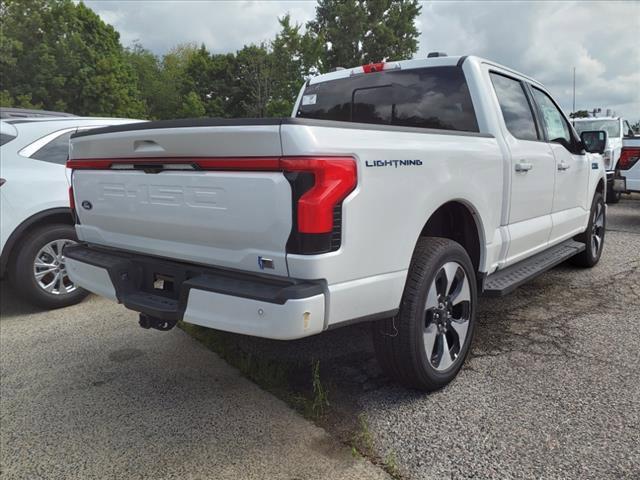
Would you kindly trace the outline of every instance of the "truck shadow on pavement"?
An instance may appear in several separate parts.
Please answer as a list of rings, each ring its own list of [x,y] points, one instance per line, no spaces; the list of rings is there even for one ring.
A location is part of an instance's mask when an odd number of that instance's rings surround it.
[[[6,279],[1,281],[0,282],[0,319],[7,319],[35,313],[42,312],[43,310],[26,302],[23,298],[18,295],[13,286],[12,287]]]

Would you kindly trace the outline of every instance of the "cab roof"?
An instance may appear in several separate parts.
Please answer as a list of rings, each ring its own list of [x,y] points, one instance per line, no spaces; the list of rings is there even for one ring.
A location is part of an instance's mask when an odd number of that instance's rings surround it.
[[[466,62],[473,62],[479,64],[486,64],[494,66],[511,73],[539,86],[543,87],[542,83],[522,73],[493,61],[476,56],[443,56],[433,57],[424,57],[407,60],[380,62],[383,66],[382,71],[401,70],[405,70],[419,68],[443,66],[461,66]],[[365,66],[357,66],[338,70],[313,77],[307,82],[311,85],[327,81],[335,80],[365,73]],[[378,64],[372,64],[377,66]]]

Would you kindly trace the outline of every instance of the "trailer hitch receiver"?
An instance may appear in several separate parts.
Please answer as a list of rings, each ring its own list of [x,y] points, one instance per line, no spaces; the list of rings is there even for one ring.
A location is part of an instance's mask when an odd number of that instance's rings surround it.
[[[143,313],[140,313],[139,318],[139,324],[142,328],[147,329],[156,329],[162,331],[166,331],[170,330],[177,324],[177,320],[164,320],[159,318],[153,317]]]

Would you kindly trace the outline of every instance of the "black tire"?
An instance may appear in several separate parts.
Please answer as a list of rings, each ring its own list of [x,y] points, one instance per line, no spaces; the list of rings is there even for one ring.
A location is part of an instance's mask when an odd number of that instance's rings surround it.
[[[19,295],[28,302],[46,309],[52,309],[64,307],[78,303],[89,293],[78,287],[68,293],[61,292],[57,294],[47,292],[39,284],[34,274],[34,265],[38,252],[49,243],[58,240],[68,240],[77,241],[74,227],[66,224],[52,224],[37,228],[29,232],[16,246],[18,250],[12,266],[11,277]],[[58,290],[62,290],[61,286]]]
[[[425,391],[433,391],[443,387],[453,380],[462,366],[469,350],[475,328],[475,314],[477,302],[477,289],[475,272],[468,254],[460,244],[449,239],[433,237],[424,237],[419,240],[413,255],[398,315],[396,317],[375,322],[372,327],[375,350],[381,367],[387,375],[405,386]],[[437,285],[437,276],[452,261],[464,270],[468,284],[469,301],[464,303],[468,304],[468,325],[464,341],[459,343],[458,351],[450,367],[440,372],[433,364],[436,344],[429,359],[425,346],[425,326],[434,324],[433,314],[426,308],[428,291]],[[453,329],[448,333],[437,333],[436,336],[454,334]]]
[[[575,240],[585,244],[585,250],[571,258],[570,262],[575,265],[585,268],[590,268],[596,265],[599,261],[603,250],[606,230],[606,211],[603,196],[600,192],[596,192],[592,202],[587,229],[581,234],[575,237]],[[602,215],[602,222],[597,222],[601,211]],[[600,239],[597,243],[594,239],[594,234]]]

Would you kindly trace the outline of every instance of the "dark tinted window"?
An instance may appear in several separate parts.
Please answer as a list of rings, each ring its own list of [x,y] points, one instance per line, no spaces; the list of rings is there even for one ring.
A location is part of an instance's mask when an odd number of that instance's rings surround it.
[[[477,121],[465,77],[461,69],[453,66],[380,72],[358,75],[347,78],[310,85],[305,90],[297,116],[303,118],[308,118],[452,130],[478,132]]]
[[[69,151],[69,141],[70,137],[73,132],[68,132],[61,135],[51,141],[31,155],[31,158],[35,159],[65,165],[67,160]]]
[[[16,138],[16,136],[11,134],[5,133],[0,133],[0,146],[4,145],[15,138]]]
[[[491,78],[501,109],[505,123],[508,129],[513,136],[519,139],[528,140],[538,140],[538,136],[534,119],[531,107],[525,93],[523,85],[518,81],[495,73],[491,73]]]

